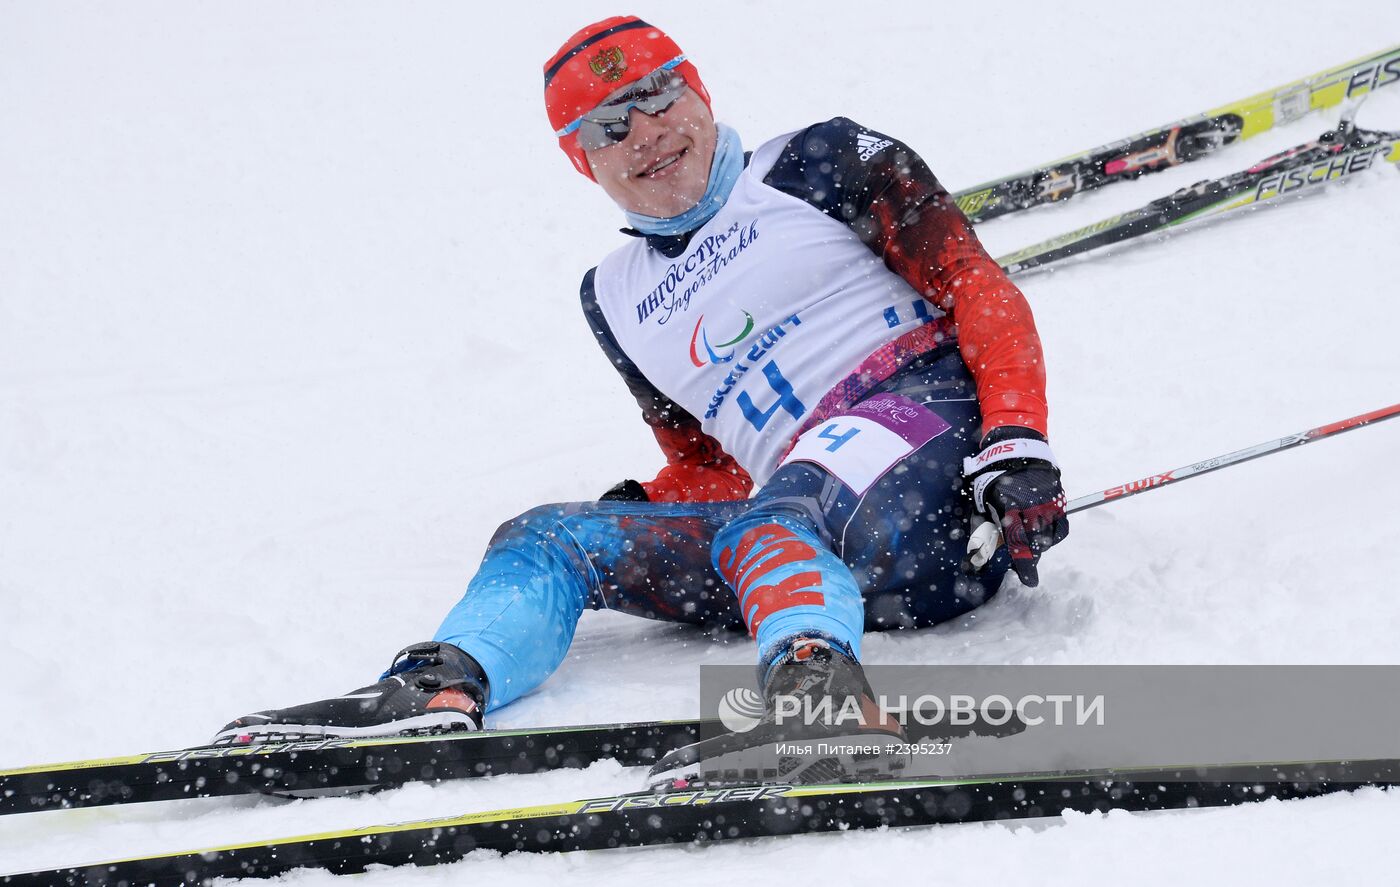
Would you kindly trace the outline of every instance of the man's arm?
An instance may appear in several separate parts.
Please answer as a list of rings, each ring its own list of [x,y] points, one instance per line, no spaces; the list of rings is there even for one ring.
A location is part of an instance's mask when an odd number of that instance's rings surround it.
[[[810,203],[848,226],[895,272],[949,316],[956,326],[959,350],[975,382],[983,419],[982,451],[963,465],[976,510],[997,524],[1011,554],[1012,565],[1025,585],[1038,584],[1038,555],[1069,534],[1058,467],[1046,441],[1048,412],[1045,395],[1045,372],[1040,340],[1026,298],[982,247],[963,214],[921,158],[903,143],[841,117],[806,129],[792,139],[764,181]],[[975,533],[968,552],[975,567],[983,565],[996,545]]]
[[[654,479],[638,484],[649,502],[713,501],[738,500],[747,497],[753,485],[749,476],[713,437],[704,432],[698,420],[659,391],[624,353],[613,335],[598,305],[594,288],[594,269],[585,275],[581,289],[581,298],[585,316],[601,348],[622,377],[641,409],[644,420],[651,428],[668,462]],[[623,482],[609,492],[609,498],[637,498],[635,488]]]
[[[893,270],[956,323],[959,349],[976,383],[985,434],[1005,426],[1027,428],[1045,436],[1048,416],[1041,345],[1029,307],[1023,295],[984,249],[960,210],[921,158],[905,144],[842,117],[806,129],[791,140],[766,179],[770,185],[805,200],[848,226]]]

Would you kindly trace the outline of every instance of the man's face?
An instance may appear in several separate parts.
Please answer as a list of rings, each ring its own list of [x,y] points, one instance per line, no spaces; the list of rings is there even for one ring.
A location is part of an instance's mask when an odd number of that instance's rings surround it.
[[[659,218],[671,218],[697,205],[706,188],[717,141],[716,127],[708,106],[688,87],[678,100],[667,109],[653,116],[633,108],[628,118],[630,130],[625,141],[585,153],[596,179],[608,195],[624,210]]]

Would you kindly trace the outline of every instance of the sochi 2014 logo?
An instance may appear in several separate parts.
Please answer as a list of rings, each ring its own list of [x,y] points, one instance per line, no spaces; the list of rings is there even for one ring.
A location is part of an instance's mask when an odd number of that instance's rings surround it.
[[[732,347],[743,341],[754,330],[755,322],[751,312],[743,309],[744,321],[743,329],[736,336],[713,346],[708,338],[708,333],[704,328],[704,314],[699,318],[692,335],[689,348],[690,361],[696,368],[702,368],[707,365],[731,362],[735,358],[736,350]],[[730,348],[729,352],[722,354],[715,349]]]

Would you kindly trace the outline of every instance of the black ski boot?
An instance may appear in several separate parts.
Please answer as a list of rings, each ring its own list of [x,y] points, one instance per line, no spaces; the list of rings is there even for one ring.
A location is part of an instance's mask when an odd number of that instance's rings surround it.
[[[758,783],[811,784],[895,778],[909,763],[903,728],[895,719],[880,710],[859,663],[820,639],[798,638],[771,669],[763,690],[764,713],[750,727],[714,737],[668,752],[650,770],[649,783],[657,789]],[[735,728],[734,712],[731,707],[728,727]]]
[[[220,745],[309,740],[338,737],[401,736],[480,730],[487,691],[487,678],[477,662],[457,647],[446,643],[426,642],[408,647],[396,654],[385,679],[342,696],[287,708],[245,715],[225,726],[214,738],[211,744]]]

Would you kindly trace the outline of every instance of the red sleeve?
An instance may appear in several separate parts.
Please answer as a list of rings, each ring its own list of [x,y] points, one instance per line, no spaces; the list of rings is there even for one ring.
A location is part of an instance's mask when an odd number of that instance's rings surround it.
[[[653,431],[668,463],[652,481],[641,483],[652,502],[728,501],[746,499],[753,485],[750,477],[713,437],[704,433],[693,419],[677,426],[652,424]]]
[[[918,154],[896,139],[868,129],[846,118],[836,118],[807,128],[791,139],[764,182],[816,207],[847,226],[895,272],[949,316],[955,325],[961,354],[975,381],[986,433],[996,427],[1021,426],[1045,434],[1047,422],[1044,366],[1041,345],[1029,307],[1022,293],[983,248],[963,214]]]
[[[1046,382],[1042,346],[1028,302],[998,264],[986,253],[965,217],[946,192],[927,196],[928,185],[913,178],[900,178],[872,204],[872,211],[886,235],[882,253],[885,263],[949,316],[956,326],[960,352],[975,381],[983,418],[983,434],[1002,426],[1027,427],[1047,436],[1048,409],[1045,392]]]

